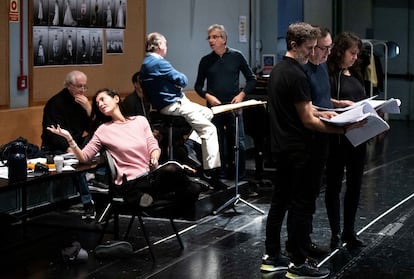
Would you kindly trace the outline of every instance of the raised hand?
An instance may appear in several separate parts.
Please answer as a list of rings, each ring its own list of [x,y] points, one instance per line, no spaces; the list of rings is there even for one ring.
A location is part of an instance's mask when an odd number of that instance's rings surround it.
[[[72,139],[72,137],[70,133],[66,130],[60,127],[59,123],[56,127],[53,125],[52,125],[49,127],[47,127],[47,131],[48,130],[53,133],[63,137],[67,139],[68,141]]]

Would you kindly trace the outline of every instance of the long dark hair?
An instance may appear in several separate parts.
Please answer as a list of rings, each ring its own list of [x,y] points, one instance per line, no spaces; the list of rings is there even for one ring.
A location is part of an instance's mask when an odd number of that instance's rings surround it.
[[[358,58],[353,65],[353,66],[348,69],[351,73],[355,77],[363,83],[363,76],[361,70],[361,61],[360,56],[362,52],[362,42],[360,38],[355,34],[351,32],[343,32],[334,37],[333,47],[327,61],[328,68],[331,75],[337,73],[342,70],[341,66],[346,50],[351,48],[357,46],[359,50]]]
[[[121,112],[124,117],[128,116],[125,111],[124,107],[121,104],[121,98],[119,94],[115,91],[111,89],[107,88],[104,88],[97,90],[95,94],[92,99],[92,108],[91,117],[92,121],[91,125],[90,134],[91,136],[101,124],[112,121],[112,117],[104,114],[100,111],[98,105],[96,101],[97,96],[101,93],[104,92],[109,96],[113,98],[116,96],[120,97],[119,98],[119,102],[118,104]]]

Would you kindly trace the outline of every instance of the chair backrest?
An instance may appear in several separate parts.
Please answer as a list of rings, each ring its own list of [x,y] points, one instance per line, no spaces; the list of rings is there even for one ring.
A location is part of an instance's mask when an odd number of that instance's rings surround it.
[[[117,171],[115,166],[114,161],[111,155],[108,150],[104,150],[104,154],[103,154],[107,164],[108,169],[110,173],[109,174],[110,178],[110,182],[111,184],[114,183],[115,180],[117,175]]]

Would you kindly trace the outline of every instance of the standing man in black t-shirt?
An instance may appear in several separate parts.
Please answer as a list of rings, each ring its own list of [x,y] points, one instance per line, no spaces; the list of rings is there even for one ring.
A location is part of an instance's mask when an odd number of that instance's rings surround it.
[[[269,115],[272,149],[275,154],[276,166],[273,197],[268,215],[266,227],[265,255],[262,260],[261,271],[288,270],[286,277],[291,278],[302,276],[309,278],[326,278],[329,274],[329,270],[318,268],[308,262],[309,237],[316,198],[310,185],[312,176],[312,151],[310,147],[314,131],[333,133],[344,133],[344,128],[327,125],[318,118],[322,116],[329,118],[335,114],[331,112],[321,113],[313,109],[311,99],[311,88],[303,66],[314,51],[319,31],[307,23],[294,23],[289,26],[286,36],[287,51],[283,59],[273,68],[268,86],[269,104]],[[281,254],[280,233],[284,217],[288,211],[287,227],[288,233],[288,244],[290,252],[290,260]]]

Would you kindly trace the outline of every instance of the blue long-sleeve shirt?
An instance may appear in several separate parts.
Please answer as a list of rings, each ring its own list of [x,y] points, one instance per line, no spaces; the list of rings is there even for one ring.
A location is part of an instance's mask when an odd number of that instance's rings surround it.
[[[309,62],[303,66],[309,79],[309,81],[311,86],[312,102],[314,105],[325,108],[333,108],[333,105],[330,99],[331,95],[331,89],[328,71],[326,63],[324,63],[319,65],[315,65]]]
[[[204,98],[207,92],[211,93],[219,99],[223,103],[229,103],[240,91],[240,71],[246,80],[246,84],[243,90],[247,95],[254,91],[256,82],[256,77],[252,71],[242,53],[236,49],[227,48],[226,52],[221,57],[214,52],[214,51],[204,57],[200,60],[197,77],[194,88],[199,95]],[[204,89],[204,85],[207,78],[206,90]]]
[[[149,98],[151,103],[155,109],[160,110],[165,107],[180,100],[184,95],[182,89],[187,85],[188,81],[187,77],[182,73],[176,70],[171,64],[171,63],[158,54],[152,53],[147,53],[140,70],[140,76],[142,89]]]

